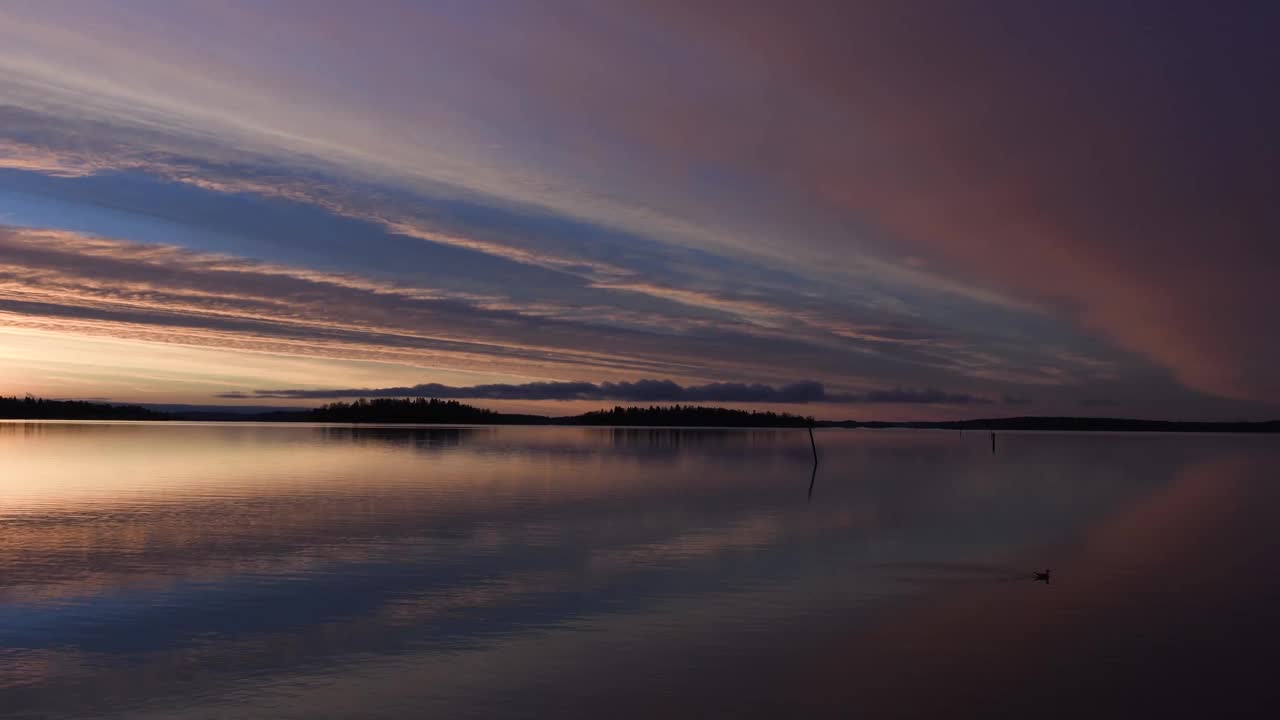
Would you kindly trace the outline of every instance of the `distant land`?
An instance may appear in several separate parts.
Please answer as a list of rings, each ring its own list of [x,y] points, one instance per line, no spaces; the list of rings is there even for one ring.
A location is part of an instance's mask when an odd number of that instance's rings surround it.
[[[1009,431],[1017,430],[1082,431],[1280,433],[1280,421],[1236,422],[1166,421],[1088,417],[1019,417],[945,421],[892,422],[880,421],[820,421],[810,417],[791,414],[684,405],[615,408],[561,417],[502,413],[454,401],[429,398],[378,399],[331,403],[312,409],[263,409],[235,407],[173,406],[141,406],[69,400],[52,400],[29,397],[0,397],[0,419],[71,420],[219,421],[224,422],[304,422],[416,424],[555,425],[687,427],[826,428],[888,428]]]
[[[919,421],[897,422],[873,421],[817,421],[814,427],[888,428],[1010,431],[1014,430],[1100,432],[1207,432],[1280,433],[1280,420],[1253,422],[1164,421],[1120,418],[1088,417],[1019,416],[1015,417],[965,420],[961,421]]]
[[[357,400],[353,402],[335,402],[311,409],[289,410],[279,409],[249,412],[230,406],[226,410],[186,408],[162,410],[140,406],[33,398],[0,397],[0,419],[123,420],[188,421],[375,423],[529,425],[604,425],[726,427],[807,427],[815,423],[814,418],[790,414],[680,405],[657,407],[621,407],[562,417],[501,413],[451,400],[419,398]]]

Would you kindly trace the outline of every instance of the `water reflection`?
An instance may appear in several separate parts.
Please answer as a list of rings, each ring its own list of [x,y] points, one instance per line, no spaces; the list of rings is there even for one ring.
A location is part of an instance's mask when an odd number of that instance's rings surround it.
[[[807,432],[581,428],[468,428],[0,423],[0,451],[7,469],[0,483],[0,710],[16,717],[333,717],[677,715],[869,714],[976,716],[1034,708],[1034,686],[1099,701],[1120,666],[1140,693],[1165,683],[1136,665],[1143,657],[1170,673],[1169,656],[1207,673],[1224,663],[1197,657],[1226,643],[1207,629],[1243,616],[1253,624],[1235,648],[1261,648],[1278,638],[1261,610],[1280,598],[1275,582],[1242,571],[1265,558],[1278,536],[1262,508],[1276,506],[1269,477],[1280,454],[1271,438],[1005,434],[995,457],[978,434],[820,431],[822,490],[815,495]],[[1241,703],[1262,696],[1246,666],[1227,680]],[[1051,589],[1028,580],[1047,565],[1055,568]],[[1055,705],[1078,713],[1087,701]]]

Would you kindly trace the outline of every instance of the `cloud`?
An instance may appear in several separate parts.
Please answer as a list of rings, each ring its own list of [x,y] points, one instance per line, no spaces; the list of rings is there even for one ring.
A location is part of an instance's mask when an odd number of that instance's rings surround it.
[[[1267,188],[1276,187],[1278,96],[1264,92],[1277,61],[1273,9],[1258,3],[1151,14],[1101,3],[993,3],[984,13],[912,2],[772,3],[654,1],[603,14],[586,3],[550,11],[514,3],[477,12],[464,2],[371,11],[326,7],[298,26],[296,6],[277,2],[226,13],[220,5],[155,7],[144,24],[106,4],[71,8],[43,2],[0,11],[0,96],[20,111],[0,115],[0,131],[14,141],[0,166],[68,178],[111,170],[149,173],[210,190],[306,203],[433,244],[508,262],[513,289],[535,270],[548,275],[524,287],[524,298],[458,299],[447,341],[473,322],[483,347],[529,354],[561,348],[608,365],[623,357],[671,377],[755,379],[785,371],[855,385],[951,386],[958,375],[983,386],[1066,385],[1159,372],[1200,393],[1280,403],[1280,335],[1269,330],[1280,221]],[[372,326],[387,345],[421,341],[446,313],[442,297],[430,318],[416,305],[404,319],[386,302]],[[219,317],[189,293],[168,309],[185,322],[213,323]],[[1122,360],[1119,370],[1051,357],[1055,345]],[[293,302],[256,296],[263,322],[287,326]],[[340,309],[349,335],[377,312],[363,299]],[[519,210],[504,232],[477,232],[493,207]],[[557,293],[562,285],[601,291],[576,308]],[[330,184],[286,182],[262,168],[286,168]],[[329,323],[313,303],[297,302],[306,328]],[[482,200],[464,208],[430,204],[434,194]],[[382,203],[348,193],[353,186],[388,189]]]
[[[318,356],[391,360],[426,365],[440,363],[523,372],[560,365],[609,367],[670,368],[672,364],[657,354],[647,361],[624,353],[600,353],[590,348],[592,341],[610,333],[552,319],[523,316],[518,311],[486,309],[488,299],[424,288],[157,245],[131,243],[64,232],[0,228],[0,319],[7,325],[148,340]],[[618,338],[629,337],[639,349],[646,345],[644,333],[610,330]],[[668,358],[681,354],[678,349],[666,353]]]
[[[797,358],[804,358],[804,367],[856,383],[864,372],[892,374],[895,367],[921,371],[886,354],[873,355],[857,345],[820,345],[804,334],[761,337],[740,323],[690,323],[688,318],[618,305],[574,307],[549,303],[530,305],[507,298],[497,298],[155,244],[134,243],[62,231],[0,227],[0,325],[26,329],[309,357],[382,361],[411,366],[562,380],[589,372],[606,381],[652,373],[681,380],[752,380],[794,372]],[[670,387],[636,384],[612,389],[640,401],[660,397],[684,401],[817,402],[811,389],[711,383],[699,386],[697,395],[674,395]]]
[[[303,170],[289,157],[264,158],[242,150],[228,150],[207,139],[186,157],[177,131],[123,126],[104,121],[72,120],[10,106],[0,110],[10,142],[0,141],[0,167],[5,167],[4,147],[13,157],[10,168],[61,177],[60,189],[72,203],[97,202],[146,217],[171,218],[220,235],[250,235],[264,252],[287,255],[295,274],[312,262],[348,261],[353,271],[328,275],[402,277],[415,284],[438,284],[431,293],[535,327],[534,318],[597,331],[596,339],[615,349],[608,329],[644,333],[627,346],[647,351],[652,368],[679,357],[663,369],[692,376],[773,376],[802,357],[806,373],[857,382],[950,383],[958,376],[985,381],[1060,384],[1077,376],[1041,372],[1048,358],[1028,359],[1047,344],[1023,337],[994,337],[981,326],[1028,327],[1025,317],[1008,323],[1023,310],[989,298],[933,306],[934,299],[912,295],[934,281],[921,277],[904,287],[877,275],[874,282],[844,282],[786,271],[753,258],[682,248],[662,239],[512,204],[501,198],[458,195],[458,189],[440,185],[434,197],[333,175],[339,169]],[[505,338],[492,338],[495,356],[505,353]],[[787,355],[787,363],[751,362]],[[658,334],[669,337],[668,347],[658,347]],[[396,325],[421,326],[408,316]],[[526,367],[525,377],[547,374]],[[1037,328],[1036,334],[1056,331],[1051,325]],[[384,328],[389,309],[374,328]],[[641,369],[634,356],[626,368]],[[512,326],[500,335],[519,334]]]
[[[467,280],[481,286],[493,275],[521,274],[545,286],[536,289],[545,296],[566,288],[580,295],[608,296],[626,303],[660,307],[702,323],[728,320],[755,334],[806,334],[873,344],[880,348],[928,343],[938,331],[908,326],[920,322],[902,309],[888,314],[883,306],[893,301],[884,292],[816,284],[823,292],[820,302],[787,286],[801,281],[771,268],[721,255],[692,253],[645,237],[565,217],[547,217],[505,207],[495,199],[430,198],[369,188],[355,182],[337,182],[314,172],[293,171],[277,164],[265,170],[262,158],[236,154],[233,161],[184,157],[170,150],[175,138],[97,123],[87,127],[16,108],[0,106],[0,126],[19,139],[0,139],[0,169],[31,171],[61,178],[86,178],[111,174],[116,184],[139,181],[117,177],[123,173],[142,173],[167,183],[179,183],[224,196],[250,195],[308,206],[333,224],[334,216],[380,240],[371,257],[390,252],[388,238],[412,238],[432,245],[480,255],[468,261],[478,266]],[[96,181],[80,192],[61,187],[76,200],[108,194],[116,206],[151,195],[141,190],[117,192]],[[207,228],[242,232],[255,227],[252,220],[239,219],[239,207],[233,221],[202,219]],[[181,216],[181,204],[169,201],[163,210],[166,217]],[[302,217],[280,213],[268,217],[284,216],[301,229]],[[399,254],[404,258],[420,256],[400,243]],[[451,214],[469,217],[468,224],[447,219]],[[136,212],[153,213],[152,207],[139,207]],[[321,254],[344,249],[322,247]],[[878,309],[870,314],[864,306],[875,305]],[[523,272],[503,263],[525,266]]]
[[[910,390],[899,388],[858,393],[828,393],[821,382],[804,381],[778,386],[762,384],[716,383],[683,386],[671,380],[644,379],[632,382],[536,382],[521,384],[493,384],[458,387],[432,383],[400,387],[337,389],[283,389],[224,393],[218,397],[230,399],[334,399],[347,398],[430,397],[449,399],[523,400],[529,401],[610,400],[630,402],[684,402],[795,404],[820,403],[942,404],[954,405],[989,404],[990,400],[972,395],[949,393],[934,389]]]
[[[1280,183],[1279,96],[1263,92],[1280,57],[1273,31],[1278,13],[1273,5],[1195,6],[1156,15],[1133,8],[1119,12],[1107,4],[995,3],[982,14],[925,3],[819,3],[797,8],[710,2],[658,4],[663,20],[693,34],[720,65],[771,77],[766,103],[781,113],[755,135],[718,132],[714,116],[695,116],[704,106],[664,106],[651,125],[627,126],[670,154],[701,153],[700,160],[799,191],[879,232],[872,236],[949,278],[1031,301],[1081,329],[1169,369],[1186,387],[1224,397],[1280,403],[1280,334],[1271,332],[1275,269],[1280,263],[1280,212],[1265,189]],[[831,128],[857,127],[836,139]]]
[[[831,401],[838,402],[880,404],[926,404],[955,405],[992,404],[993,401],[987,398],[963,393],[951,393],[932,388],[917,390],[898,388],[883,390],[877,390],[861,393],[833,395]]]
[[[794,403],[824,402],[825,398],[824,386],[819,382],[806,381],[776,387],[762,384],[723,383],[683,386],[670,380],[647,379],[631,382],[536,382],[521,384],[493,384],[459,387],[432,383],[406,387],[317,390],[261,390],[248,393],[226,393],[219,397],[240,399],[252,398],[328,399],[362,397],[369,398],[388,397],[425,396],[440,398],[508,400],[616,400],[632,402],[711,402]]]
[[[1086,397],[1078,400],[1078,404],[1082,407],[1093,408],[1105,408],[1114,407],[1119,404],[1116,400],[1108,398]]]

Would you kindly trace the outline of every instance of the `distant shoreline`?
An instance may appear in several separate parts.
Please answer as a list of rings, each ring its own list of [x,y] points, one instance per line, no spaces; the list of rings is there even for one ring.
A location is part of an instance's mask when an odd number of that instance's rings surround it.
[[[826,428],[906,429],[999,431],[1262,433],[1280,433],[1280,420],[1249,422],[1164,421],[1097,417],[1054,417],[1032,416],[946,421],[825,421],[785,413],[755,412],[713,407],[683,406],[619,407],[572,416],[558,417],[501,413],[452,401],[422,398],[385,399],[331,404],[315,409],[245,412],[213,410],[161,411],[135,405],[0,397],[0,420],[105,420],[175,422],[323,423],[385,425],[566,426],[662,428],[783,429]]]
[[[146,419],[52,418],[28,418],[0,417],[0,423],[153,423],[159,425],[201,424],[288,425],[316,425],[350,427],[426,428],[457,429],[514,427],[550,427],[651,430],[805,430],[809,426],[767,425],[664,425],[584,423],[561,421],[554,418],[547,422],[444,422],[335,421],[313,420],[271,420],[242,416],[234,419],[180,418]],[[912,430],[995,432],[1122,433],[1203,434],[1248,434],[1255,435],[1280,434],[1280,420],[1238,423],[1174,422],[1163,423],[1174,427],[1137,427],[996,426],[983,423],[1001,423],[1007,419],[956,421],[970,424],[963,428],[926,421],[910,422],[868,421],[817,421],[813,429]],[[1124,423],[1125,419],[1095,418]],[[1053,418],[1029,417],[1036,421]]]
[[[1115,432],[1190,432],[1245,433],[1280,433],[1280,420],[1247,422],[1166,421],[1097,417],[1063,417],[1026,416],[1022,417],[979,419],[959,421],[909,421],[899,422],[877,421],[818,421],[814,427],[847,427],[873,429],[889,428],[910,429],[997,431]]]

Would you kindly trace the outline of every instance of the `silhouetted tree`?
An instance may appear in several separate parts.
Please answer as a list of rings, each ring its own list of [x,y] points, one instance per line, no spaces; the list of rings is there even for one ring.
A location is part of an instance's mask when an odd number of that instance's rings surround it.
[[[46,400],[28,395],[20,399],[16,397],[0,397],[0,418],[9,419],[109,420],[160,420],[169,419],[166,414],[131,405],[117,405],[79,401]]]
[[[612,410],[589,412],[582,415],[558,419],[562,422],[590,425],[720,427],[806,427],[814,423],[813,418],[783,413],[748,411],[723,408],[682,405],[677,404],[672,406],[628,407],[615,406]]]
[[[535,420],[545,422],[545,418],[533,416],[506,415],[491,410],[479,408],[453,400],[420,397],[416,398],[393,398],[359,399],[352,402],[334,402],[312,410],[303,412],[301,419],[322,422],[457,424],[507,424],[529,422]]]

